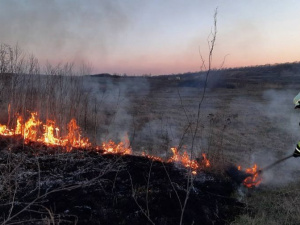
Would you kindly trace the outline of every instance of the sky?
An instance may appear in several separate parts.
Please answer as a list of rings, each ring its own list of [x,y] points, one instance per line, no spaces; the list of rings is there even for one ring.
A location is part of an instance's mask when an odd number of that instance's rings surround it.
[[[77,64],[87,63],[91,68],[93,73],[103,73],[135,75],[152,75],[171,74],[200,71],[201,67],[200,52],[207,63],[208,49],[207,39],[213,27],[214,13],[217,7],[217,36],[215,48],[213,54],[213,68],[219,69],[226,57],[223,67],[228,68],[300,61],[300,0],[150,0],[0,0],[0,44],[18,45],[29,54],[33,54],[38,58],[41,65],[47,63],[54,64],[70,62]]]

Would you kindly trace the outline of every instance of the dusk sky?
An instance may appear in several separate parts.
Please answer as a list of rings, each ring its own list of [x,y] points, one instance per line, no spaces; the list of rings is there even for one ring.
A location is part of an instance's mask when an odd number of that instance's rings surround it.
[[[93,68],[92,73],[113,73],[133,75],[152,74],[152,75],[178,73],[199,71],[201,63],[199,52],[199,47],[203,56],[207,57],[207,38],[213,26],[213,13],[218,7],[217,24],[218,30],[215,50],[213,56],[213,68],[219,68],[225,56],[227,55],[224,67],[235,67],[279,63],[300,61],[300,0],[150,0],[0,0],[0,42],[11,45],[18,45],[27,52],[36,55],[41,65],[47,61],[53,64],[68,62],[80,63],[84,62],[90,64]]]

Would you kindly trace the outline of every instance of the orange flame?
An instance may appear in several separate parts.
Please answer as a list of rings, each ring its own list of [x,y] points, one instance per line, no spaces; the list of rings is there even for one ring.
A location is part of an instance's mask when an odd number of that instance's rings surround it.
[[[41,123],[38,119],[36,119],[37,114],[38,113],[34,112],[32,114],[31,112],[31,117],[26,123],[25,121],[24,129],[22,131],[23,137],[24,135],[25,142],[28,141],[37,141],[37,137],[38,127]]]
[[[191,168],[194,175],[197,174],[197,170],[201,167],[210,167],[210,163],[208,159],[206,158],[206,154],[202,152],[202,156],[203,158],[201,162],[199,161],[190,159],[189,155],[188,155],[187,151],[184,151],[184,152],[181,156],[176,147],[172,147],[171,150],[173,152],[173,156],[167,161],[170,162],[180,162],[183,166],[187,168]]]
[[[120,155],[132,154],[132,150],[130,146],[130,142],[128,136],[128,134],[125,134],[124,138],[125,139],[117,144],[114,141],[110,140],[107,142],[103,142],[102,145],[102,149],[104,150],[104,154],[122,154]]]
[[[34,142],[42,143],[47,146],[62,146],[66,151],[70,151],[73,148],[88,148],[92,146],[88,138],[82,137],[81,130],[75,119],[71,119],[67,126],[68,133],[64,136],[60,136],[60,129],[56,125],[54,120],[46,120],[45,125],[39,120],[37,112],[32,112],[30,118],[25,122],[22,116],[18,116],[15,129],[10,129],[5,125],[0,125],[0,135],[8,136],[21,135],[23,138],[25,143]],[[181,163],[185,168],[190,168],[193,174],[197,174],[197,169],[210,167],[210,162],[204,153],[202,155],[202,160],[195,160],[191,159],[186,150],[182,154],[178,153],[178,148],[174,147],[170,149],[173,153],[173,156],[165,162],[176,162]],[[123,155],[128,154],[132,154],[132,150],[130,146],[130,142],[126,134],[124,141],[117,143],[111,140],[103,142],[101,146],[94,146],[94,150],[103,150],[105,154],[119,154]],[[143,153],[142,155],[150,159],[163,162],[166,161],[161,158]]]
[[[144,152],[142,152],[141,156],[142,154],[142,156],[152,160],[157,161],[163,162],[164,161],[161,157],[150,155]]]
[[[22,134],[22,127],[23,119],[20,115],[17,120],[17,123],[16,127],[15,134]]]
[[[5,136],[9,136],[13,135],[13,131],[9,129],[8,129],[6,125],[1,125],[0,123],[0,134]]]
[[[109,142],[103,142],[102,145],[103,150],[105,151],[104,154],[110,154],[108,153],[116,154],[120,154],[124,155],[127,154],[131,154],[132,152],[131,148],[125,143],[121,142],[118,144],[117,144],[111,140],[107,141]]]
[[[54,145],[58,145],[65,146],[68,151],[73,147],[90,147],[91,145],[87,138],[82,138],[80,129],[77,124],[75,119],[72,119],[68,125],[68,134],[64,137],[59,137],[59,128],[55,126],[55,121],[49,120],[46,121],[46,124],[43,124],[37,117],[37,112],[32,112],[30,118],[24,123],[22,116],[18,116],[16,125],[16,129],[8,129],[6,125],[0,125],[0,135],[9,136],[18,135],[22,135],[25,143],[29,143],[30,141],[35,142],[40,142],[48,146]],[[43,131],[41,133],[41,126],[43,127]]]
[[[61,145],[61,141],[58,137],[58,131],[60,130],[56,127],[55,126],[55,122],[51,120],[47,120],[45,125],[43,125],[44,130],[43,137],[44,138],[40,139],[37,140],[45,143],[49,145]],[[56,131],[55,135],[54,132],[54,131]],[[57,137],[55,137],[56,135]]]
[[[210,167],[210,162],[207,158],[205,153],[202,153],[203,161],[202,159],[202,164],[206,166],[204,167]]]
[[[252,188],[259,185],[261,183],[262,179],[260,175],[259,174],[259,170],[257,164],[253,164],[255,165],[251,168],[247,168],[245,171],[245,173],[253,175],[248,177],[243,181],[243,185],[247,187],[248,188]],[[241,170],[241,166],[238,166],[238,170]]]
[[[91,145],[88,139],[89,138],[82,138],[81,136],[81,132],[80,128],[77,124],[76,120],[74,118],[69,122],[68,127],[68,133],[67,137],[63,139],[63,146],[79,147],[83,148],[90,147]]]

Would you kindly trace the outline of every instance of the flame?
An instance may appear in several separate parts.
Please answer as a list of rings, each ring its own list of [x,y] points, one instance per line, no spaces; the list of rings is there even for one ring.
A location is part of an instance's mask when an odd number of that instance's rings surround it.
[[[259,185],[261,183],[262,179],[260,175],[259,174],[259,170],[257,164],[254,164],[254,166],[245,170],[245,173],[253,175],[248,177],[243,181],[243,185],[249,188],[252,188]],[[241,166],[238,166],[238,170],[242,170]]]
[[[111,140],[110,140],[107,142],[103,142],[102,145],[102,149],[104,150],[104,154],[122,154],[120,155],[132,154],[132,150],[130,146],[130,142],[128,136],[128,134],[126,133],[123,138],[124,140],[118,143],[118,144]]]
[[[120,142],[117,144],[111,140],[107,141],[109,142],[104,142],[102,143],[102,147],[104,151],[104,154],[110,154],[108,153],[115,154],[120,154],[124,155],[127,154],[131,154],[132,152],[132,151],[128,144],[124,143],[125,142]]]
[[[205,153],[202,153],[202,158],[203,156],[202,163],[204,165],[206,166],[204,167],[210,167],[211,166],[210,162],[207,158]]]
[[[76,120],[74,118],[69,122],[68,127],[68,133],[67,137],[63,139],[63,146],[76,147],[86,148],[91,146],[90,142],[89,142],[88,138],[82,138],[81,136],[81,132],[80,128],[77,124]],[[58,132],[60,130],[56,130],[58,134]]]
[[[170,162],[180,162],[183,166],[187,168],[191,168],[192,172],[192,174],[196,175],[197,174],[197,170],[201,167],[202,168],[210,167],[210,161],[206,158],[206,154],[204,153],[202,153],[202,157],[203,157],[202,161],[198,160],[199,161],[190,159],[189,155],[188,154],[185,150],[181,156],[176,147],[172,147],[171,150],[173,152],[173,156],[167,161]]]
[[[15,129],[10,129],[5,125],[0,125],[0,135],[9,136],[18,135],[22,135],[25,143],[34,142],[39,142],[44,144],[48,146],[53,146],[53,145],[66,147],[67,152],[73,148],[71,147],[79,147],[81,148],[90,147],[91,145],[88,138],[81,138],[81,132],[80,128],[77,124],[75,119],[71,120],[68,125],[68,134],[64,137],[59,137],[59,128],[55,125],[55,121],[51,120],[47,120],[45,125],[38,118],[37,112],[32,112],[30,117],[25,123],[22,116],[18,116]],[[41,127],[44,129],[41,132]]]
[[[8,128],[8,126],[0,124],[0,135],[9,136],[20,135],[26,144],[33,142],[38,142],[48,146],[62,146],[66,151],[70,151],[74,148],[84,148],[84,149],[92,147],[92,144],[90,143],[88,138],[82,137],[81,130],[75,119],[71,119],[67,126],[67,134],[64,136],[60,136],[60,130],[55,121],[53,120],[47,119],[45,124],[39,120],[37,112],[31,112],[30,117],[26,122],[22,116],[18,116],[15,129]],[[203,168],[210,167],[210,162],[204,153],[202,155],[202,159],[192,160],[186,150],[181,155],[176,147],[172,147],[171,150],[173,154],[170,159],[166,160],[156,156],[149,155],[143,152],[142,155],[150,159],[163,162],[176,162],[180,163],[185,167],[191,169],[192,174],[196,175],[198,169]],[[102,150],[106,154],[119,154],[123,155],[128,154],[132,154],[132,150],[130,146],[130,142],[126,134],[124,140],[118,143],[111,140],[103,142],[101,146],[93,146],[93,150]]]
[[[6,136],[8,136],[13,135],[13,131],[12,131],[9,129],[8,129],[6,125],[1,125],[0,123],[0,134]]]
[[[44,130],[43,137],[44,138],[40,139],[37,140],[45,143],[49,145],[60,145],[62,144],[60,139],[54,136],[58,136],[58,132],[57,131],[54,135],[54,129],[55,131],[60,130],[56,127],[55,126],[55,121],[49,120],[47,120],[45,125],[43,125]]]
[[[37,137],[38,127],[41,123],[37,118],[36,120],[37,114],[38,113],[34,112],[32,113],[31,114],[31,118],[24,124],[24,128],[21,133],[22,134],[23,134],[25,141],[37,141]]]
[[[164,161],[161,157],[150,155],[145,152],[142,152],[141,156],[142,154],[142,156],[152,160],[157,161],[164,162]]]
[[[67,126],[68,132],[66,136],[62,137],[59,134],[60,129],[56,126],[55,121],[48,119],[44,125],[38,118],[37,112],[32,112],[30,117],[25,123],[22,116],[18,116],[15,129],[10,129],[5,125],[0,125],[0,135],[9,136],[18,135],[22,135],[25,143],[34,142],[39,142],[44,144],[48,146],[61,146],[66,147],[66,150],[69,151],[74,147],[79,148],[86,148],[91,147],[91,143],[90,143],[88,138],[82,137],[80,128],[77,124],[76,119],[71,119]],[[130,143],[128,137],[126,136],[124,141],[117,144],[111,140],[107,142],[103,142],[102,147],[105,153],[131,154],[132,152],[130,147]],[[99,149],[98,146],[94,149]]]
[[[22,134],[22,127],[23,119],[20,115],[17,119],[17,123],[16,127],[15,134]]]

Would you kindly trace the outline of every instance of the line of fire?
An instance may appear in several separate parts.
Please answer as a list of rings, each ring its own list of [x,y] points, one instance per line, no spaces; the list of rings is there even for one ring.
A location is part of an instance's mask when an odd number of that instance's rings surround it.
[[[47,119],[46,122],[42,122],[39,118],[37,112],[31,112],[30,117],[26,120],[21,116],[16,116],[15,128],[0,124],[0,135],[15,138],[21,138],[24,144],[35,143],[39,143],[45,146],[52,147],[58,147],[65,152],[70,152],[75,149],[94,151],[103,154],[110,154],[129,155],[133,154],[128,137],[125,137],[123,142],[115,143],[112,139],[102,143],[100,146],[94,145],[89,141],[89,138],[83,136],[79,126],[73,117],[67,125],[67,135],[61,135],[61,128],[59,128],[54,120]],[[176,163],[190,170],[192,175],[196,176],[197,172],[211,167],[211,163],[205,153],[200,154],[203,157],[194,159],[190,157],[187,150],[184,150],[182,154],[177,147],[171,147],[171,151],[173,155],[168,159],[164,159],[158,156],[146,154],[144,151],[141,156],[157,161],[171,163]],[[241,171],[241,173],[245,175],[242,180],[243,185],[248,188],[252,188],[258,186],[262,181],[259,168],[256,163],[252,168],[246,168],[243,172],[241,166],[237,166],[236,171]]]

